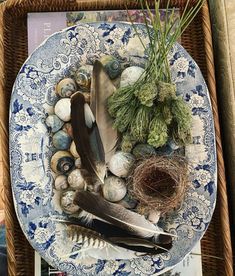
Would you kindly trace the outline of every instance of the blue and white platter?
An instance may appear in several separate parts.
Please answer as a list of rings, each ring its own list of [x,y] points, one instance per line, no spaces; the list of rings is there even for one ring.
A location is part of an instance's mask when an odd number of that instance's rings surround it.
[[[13,88],[10,109],[10,150],[11,180],[15,207],[18,218],[23,231],[30,243],[49,264],[72,275],[158,275],[170,269],[183,259],[203,236],[211,220],[216,201],[217,178],[215,139],[212,111],[207,87],[200,70],[195,62],[180,44],[175,44],[168,56],[171,68],[172,78],[177,86],[177,93],[181,94],[191,109],[193,120],[192,130],[193,142],[185,148],[185,154],[190,164],[190,186],[180,209],[160,221],[160,225],[164,230],[177,235],[174,239],[172,249],[167,253],[154,256],[145,256],[128,259],[122,259],[122,255],[112,260],[97,259],[89,257],[82,253],[82,244],[78,244],[68,239],[65,233],[65,225],[55,218],[68,218],[59,205],[59,193],[53,189],[54,177],[50,167],[50,159],[54,151],[52,144],[52,135],[45,123],[46,117],[53,112],[53,107],[58,99],[55,93],[55,86],[59,80],[68,76],[72,76],[79,66],[85,64],[92,64],[98,58],[105,54],[110,54],[127,61],[132,65],[144,66],[147,57],[131,25],[127,23],[89,23],[68,28],[51,36],[31,54],[22,67],[17,77]],[[138,31],[147,46],[148,38],[143,24],[136,24]],[[81,253],[70,255],[70,253],[81,249]]]

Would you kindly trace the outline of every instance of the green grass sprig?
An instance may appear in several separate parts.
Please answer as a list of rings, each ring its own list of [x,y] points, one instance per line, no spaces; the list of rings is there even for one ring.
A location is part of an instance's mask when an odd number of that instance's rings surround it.
[[[119,89],[108,99],[108,109],[110,114],[114,119],[114,126],[119,132],[124,133],[126,138],[124,144],[128,150],[131,145],[131,141],[148,142],[148,144],[156,147],[163,146],[171,136],[177,144],[185,144],[191,142],[191,113],[183,99],[176,96],[176,86],[172,83],[170,66],[168,60],[169,53],[173,46],[195,17],[203,5],[205,0],[198,0],[196,4],[189,8],[189,2],[192,0],[187,0],[185,7],[180,18],[175,19],[175,8],[171,9],[171,12],[169,16],[170,6],[170,0],[167,1],[166,10],[166,19],[162,27],[159,10],[160,4],[160,0],[155,0],[154,5],[154,14],[149,5],[147,0],[139,0],[140,5],[143,13],[144,22],[149,42],[148,46],[145,45],[136,25],[133,21],[128,11],[128,15],[135,33],[148,56],[144,72],[134,84]]]

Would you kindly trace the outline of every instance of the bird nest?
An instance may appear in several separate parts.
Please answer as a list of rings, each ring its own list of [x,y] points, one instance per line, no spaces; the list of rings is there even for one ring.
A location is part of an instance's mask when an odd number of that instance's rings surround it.
[[[183,199],[188,185],[188,166],[185,158],[174,156],[171,157],[167,156],[154,156],[140,161],[134,169],[130,179],[130,192],[134,198],[136,198],[139,202],[138,208],[140,213],[145,213],[154,210],[163,214],[173,210],[179,206]]]

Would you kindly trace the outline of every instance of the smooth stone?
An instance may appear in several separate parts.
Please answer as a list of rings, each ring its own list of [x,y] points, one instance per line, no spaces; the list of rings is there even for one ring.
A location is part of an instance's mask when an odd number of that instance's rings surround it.
[[[130,66],[132,67],[127,67],[127,68],[123,70],[122,75],[121,73],[120,87],[123,87],[134,84],[139,78],[143,73],[144,71],[144,69],[140,67],[136,66]]]
[[[150,145],[146,144],[139,144],[135,146],[132,152],[135,157],[138,158],[142,158],[148,156],[155,155],[156,153],[156,152],[155,148]]]

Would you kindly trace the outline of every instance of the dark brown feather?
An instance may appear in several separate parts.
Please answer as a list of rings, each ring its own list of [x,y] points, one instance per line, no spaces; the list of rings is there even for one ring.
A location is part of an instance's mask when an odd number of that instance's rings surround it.
[[[134,212],[128,210],[122,206],[117,204],[111,203],[107,201],[100,196],[91,193],[86,191],[77,191],[75,196],[74,203],[84,210],[104,220],[125,230],[129,233],[136,236],[145,238],[149,238],[153,237],[157,240],[160,234],[174,236],[159,230],[151,223],[145,219],[145,217],[138,214]]]
[[[74,141],[76,146],[77,151],[80,156],[82,165],[92,176],[94,176],[102,182],[103,182],[106,170],[105,161],[105,157],[103,145],[100,136],[99,131],[95,119],[89,106],[85,101],[83,94],[77,91],[71,98],[71,121],[73,132]]]

